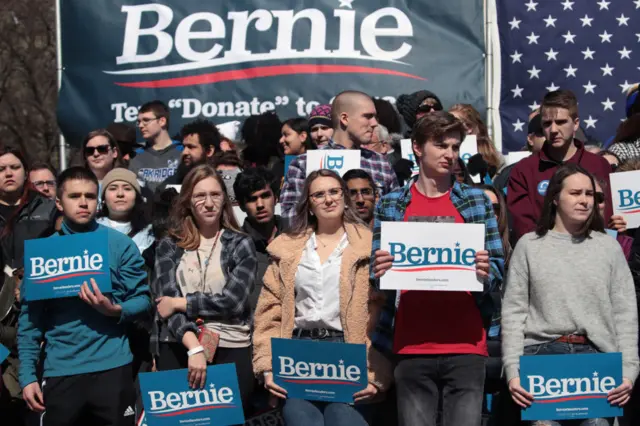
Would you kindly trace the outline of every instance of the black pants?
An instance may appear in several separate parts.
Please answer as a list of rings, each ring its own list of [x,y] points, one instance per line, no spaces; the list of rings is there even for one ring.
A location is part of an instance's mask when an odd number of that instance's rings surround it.
[[[251,399],[254,387],[254,380],[251,347],[239,348],[226,348],[218,347],[215,355],[213,364],[227,364],[231,363],[235,364],[238,378],[240,392],[243,406],[245,413],[250,413]],[[158,371],[162,371],[188,368],[188,362],[187,349],[180,343],[160,343],[159,348],[159,357],[156,364]]]
[[[121,367],[100,372],[58,377],[47,378],[43,380],[42,389],[46,410],[41,416],[43,426],[135,426],[135,393],[133,385],[131,364]]]
[[[470,355],[408,356],[400,356],[394,373],[396,382],[399,422],[399,426],[435,426],[440,398],[442,402],[442,426],[480,426],[482,417],[482,409],[486,356]]]

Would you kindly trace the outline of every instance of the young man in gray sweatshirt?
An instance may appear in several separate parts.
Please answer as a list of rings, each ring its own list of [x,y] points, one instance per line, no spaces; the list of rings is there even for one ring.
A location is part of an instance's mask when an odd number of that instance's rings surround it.
[[[137,125],[143,137],[147,143],[147,147],[142,150],[136,151],[137,156],[130,161],[129,169],[135,173],[145,196],[151,195],[162,182],[175,174],[180,160],[182,146],[179,141],[172,140],[169,134],[170,111],[164,103],[156,100],[145,104],[139,109]]]

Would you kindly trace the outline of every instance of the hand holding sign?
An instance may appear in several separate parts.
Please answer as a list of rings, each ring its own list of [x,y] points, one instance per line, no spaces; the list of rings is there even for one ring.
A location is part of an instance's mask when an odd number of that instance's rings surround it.
[[[488,251],[484,250],[476,251],[475,264],[476,262],[476,274],[479,279],[483,280],[489,278],[490,268],[490,260]]]
[[[392,267],[394,258],[388,251],[381,250],[377,250],[375,253],[374,268],[373,266],[375,278],[380,278]]]
[[[357,392],[353,395],[355,404],[356,403],[366,401],[373,398],[377,395],[378,391],[377,387],[373,384],[369,383],[367,387],[363,390]]]
[[[522,408],[526,408],[530,406],[534,398],[534,397],[521,386],[520,382],[520,378],[516,377],[511,380],[508,385],[511,396],[514,402]]]
[[[106,316],[117,317],[121,316],[122,309],[120,305],[114,303],[107,297],[103,295],[94,279],[92,277],[90,281],[93,289],[93,293],[86,282],[84,282],[79,293],[79,296],[83,301],[91,306],[99,312]]]
[[[623,383],[618,387],[610,391],[608,395],[608,400],[610,404],[615,405],[622,407],[629,401],[633,388],[632,381],[626,378],[623,378]]]
[[[264,375],[265,384],[265,388],[270,392],[271,396],[276,398],[287,399],[287,391],[283,388],[274,383],[273,374],[270,372],[266,372]],[[277,404],[277,400],[271,399],[270,397],[270,404],[274,409]]]

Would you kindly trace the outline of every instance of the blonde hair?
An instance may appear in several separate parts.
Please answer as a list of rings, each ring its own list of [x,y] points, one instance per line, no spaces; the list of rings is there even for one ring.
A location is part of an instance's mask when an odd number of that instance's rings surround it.
[[[195,186],[204,179],[211,178],[215,179],[218,183],[222,190],[224,195],[222,207],[221,222],[221,228],[240,233],[242,233],[235,217],[231,203],[228,196],[225,184],[214,168],[209,165],[205,164],[196,167],[185,176],[180,193],[175,201],[175,203],[171,210],[171,225],[168,234],[177,240],[177,245],[186,250],[196,250],[200,244],[200,233],[193,214],[191,200]]]
[[[489,166],[494,166],[496,170],[500,168],[503,162],[501,156],[496,149],[495,146],[489,136],[487,128],[478,111],[472,106],[468,104],[455,104],[450,108],[449,112],[455,112],[460,114],[460,120],[468,127],[473,129],[473,133],[477,136],[477,143],[478,151]]]

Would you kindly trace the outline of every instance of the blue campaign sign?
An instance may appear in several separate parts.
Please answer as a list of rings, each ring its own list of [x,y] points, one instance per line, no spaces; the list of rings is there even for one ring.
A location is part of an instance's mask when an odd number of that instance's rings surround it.
[[[29,301],[77,296],[83,283],[93,278],[96,282],[101,292],[109,294],[112,290],[112,286],[110,273],[108,243],[108,233],[106,229],[100,229],[95,232],[74,234],[58,237],[29,240],[25,242],[25,273],[24,277],[25,291],[24,299]]]
[[[187,379],[188,370],[184,369],[140,374],[140,384],[147,425],[152,426],[175,426],[187,424],[193,426],[215,425],[220,426],[243,424],[245,420],[236,372],[235,364],[222,364],[207,367],[206,386],[202,389],[190,389]]]
[[[566,420],[622,416],[623,409],[609,405],[607,394],[622,383],[622,353],[607,353],[605,354],[579,354],[557,355],[523,356],[520,362],[520,378],[522,387],[535,396],[532,406],[522,411],[522,420]]]
[[[367,373],[366,348],[364,344],[351,344],[305,340],[283,339],[272,338],[272,368],[275,383],[287,390],[288,397],[322,401],[353,403],[353,394],[365,388],[368,382]]]
[[[1,344],[0,345],[0,363],[2,363],[8,356],[10,352],[6,347]]]

